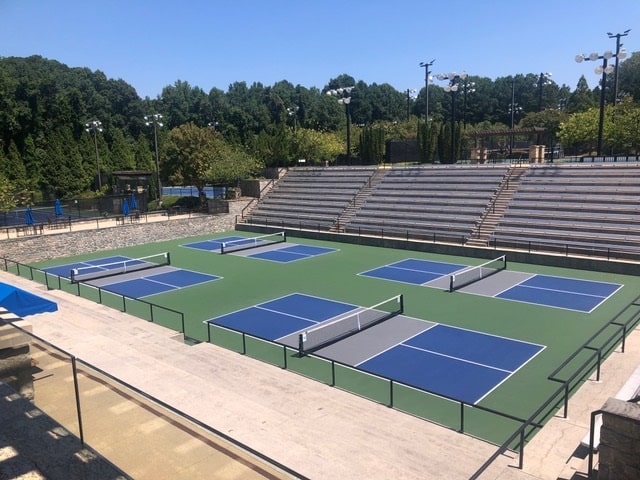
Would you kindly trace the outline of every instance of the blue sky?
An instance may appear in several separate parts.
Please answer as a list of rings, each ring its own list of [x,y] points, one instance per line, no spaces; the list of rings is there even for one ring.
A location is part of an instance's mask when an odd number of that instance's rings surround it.
[[[388,83],[400,91],[424,86],[424,69],[418,63],[435,59],[432,73],[463,72],[493,79],[516,74],[551,72],[553,81],[574,88],[583,74],[591,87],[597,86],[596,62],[575,63],[575,54],[615,50],[615,40],[606,36],[633,29],[622,41],[628,52],[640,51],[640,0],[618,0],[614,2],[587,0],[452,0],[435,2],[431,0],[346,0],[330,2],[279,0],[0,0],[0,57],[40,55],[74,67],[86,67],[104,72],[109,78],[121,78],[133,86],[141,97],[157,97],[163,88],[181,79],[208,92],[213,86],[225,91],[234,81],[261,82],[267,86],[283,79],[307,87],[321,87],[343,72],[367,83]]]

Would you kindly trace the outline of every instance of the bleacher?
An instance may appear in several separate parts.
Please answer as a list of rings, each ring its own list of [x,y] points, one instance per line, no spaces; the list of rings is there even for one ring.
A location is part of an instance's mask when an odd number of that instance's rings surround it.
[[[492,245],[520,247],[528,242],[537,243],[551,249],[563,250],[569,247],[573,251],[596,249],[622,251],[631,249],[636,250],[640,244],[640,205],[638,201],[640,197],[640,165],[578,165],[574,164],[558,166],[532,166],[523,177],[520,185],[493,234]]]
[[[287,227],[328,230],[354,199],[357,193],[368,183],[377,167],[303,167],[290,169],[255,207],[247,219],[249,223]]]
[[[505,176],[508,167],[502,166],[445,166],[399,167],[391,169],[372,190],[363,205],[356,211],[355,215],[345,227],[345,231],[353,233],[365,233],[428,239],[438,239],[444,241],[457,241],[469,235]]]

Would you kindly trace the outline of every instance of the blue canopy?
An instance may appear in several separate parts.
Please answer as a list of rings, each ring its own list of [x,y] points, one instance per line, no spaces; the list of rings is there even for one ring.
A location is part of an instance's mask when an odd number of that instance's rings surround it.
[[[124,199],[123,200],[122,212],[125,216],[129,215],[130,211],[128,202],[127,202],[126,198]]]
[[[58,217],[59,216],[63,215],[63,212],[60,201],[59,199],[56,199],[55,204],[55,213]]]
[[[30,206],[27,206],[26,210],[25,211],[25,223],[28,225],[32,225],[35,223],[32,211]]]
[[[57,311],[57,304],[53,302],[10,285],[2,283],[0,283],[0,305],[16,315],[20,317],[47,312],[53,312]]]

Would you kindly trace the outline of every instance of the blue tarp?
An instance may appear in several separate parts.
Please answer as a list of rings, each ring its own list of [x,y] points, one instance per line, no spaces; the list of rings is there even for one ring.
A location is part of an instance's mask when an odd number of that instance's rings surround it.
[[[47,312],[53,312],[57,311],[57,304],[53,302],[10,285],[0,283],[0,305],[14,314],[20,317]]]

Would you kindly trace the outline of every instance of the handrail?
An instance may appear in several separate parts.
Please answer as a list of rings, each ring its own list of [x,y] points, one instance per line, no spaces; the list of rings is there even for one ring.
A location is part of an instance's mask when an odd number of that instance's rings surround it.
[[[640,316],[632,315],[630,319],[623,323],[617,321],[619,317],[631,307],[640,307],[640,295],[620,311],[562,363],[560,367],[554,370],[547,378],[552,381],[562,382],[561,384],[527,421],[512,434],[500,447],[475,473],[469,480],[476,479],[501,455],[507,450],[509,445],[517,438],[521,438],[519,462],[519,468],[523,469],[524,453],[524,432],[527,427],[532,424],[533,420],[557,400],[560,393],[564,393],[564,418],[567,418],[568,410],[568,398],[570,384],[592,363],[593,359],[597,354],[597,371],[599,380],[600,366],[602,359],[601,350],[622,331],[621,343],[624,347],[627,332],[630,325],[640,323]],[[589,345],[598,335],[612,325],[621,327],[603,342],[603,346],[585,360],[567,380],[555,379],[555,375],[584,349],[594,350]],[[591,462],[588,470],[591,476]]]
[[[269,182],[267,182],[260,191],[258,197],[253,197],[249,203],[241,210],[241,218],[245,219],[245,211],[256,202],[258,202],[261,197],[262,199],[262,195],[264,191],[268,188],[272,188],[273,184],[275,183],[276,179],[272,178]]]
[[[252,455],[294,477],[301,480],[308,480],[308,478],[288,467],[221,431],[186,413],[148,393],[118,378],[104,370],[70,353],[33,333],[22,328],[14,323],[8,322],[7,324],[18,330],[25,335],[62,354],[70,358],[73,366],[74,387],[75,393],[76,405],[80,426],[80,441],[84,448],[84,437],[82,429],[82,417],[80,407],[80,394],[77,368],[75,368],[76,362],[95,372],[105,377],[118,386],[123,387],[131,391],[177,416],[201,428],[209,433],[219,437],[244,451]]]

